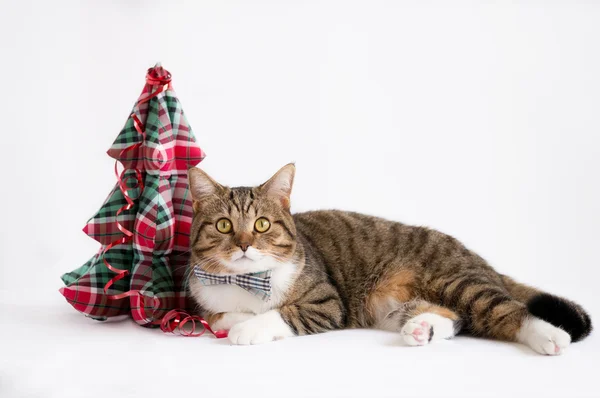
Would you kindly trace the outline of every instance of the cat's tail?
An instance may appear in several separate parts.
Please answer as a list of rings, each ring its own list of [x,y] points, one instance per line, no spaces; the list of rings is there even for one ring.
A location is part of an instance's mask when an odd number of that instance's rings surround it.
[[[556,296],[518,282],[507,276],[501,275],[504,284],[510,294],[513,298],[526,304],[529,313],[547,322],[568,332],[573,342],[579,341],[589,335],[592,330],[592,325],[590,317],[587,313],[580,305],[561,297]]]

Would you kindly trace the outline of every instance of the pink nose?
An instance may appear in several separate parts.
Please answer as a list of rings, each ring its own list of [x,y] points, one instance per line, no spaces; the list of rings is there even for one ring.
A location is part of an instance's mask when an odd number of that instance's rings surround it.
[[[246,252],[248,248],[251,245],[247,244],[240,244],[239,247],[243,250],[241,251]]]

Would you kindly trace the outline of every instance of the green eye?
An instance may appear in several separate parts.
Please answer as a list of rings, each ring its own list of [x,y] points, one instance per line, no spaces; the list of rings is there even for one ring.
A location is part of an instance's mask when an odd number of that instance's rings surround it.
[[[226,218],[222,218],[217,221],[216,226],[217,230],[222,233],[226,234],[230,232],[232,229],[232,225],[230,220]]]
[[[256,231],[261,233],[265,232],[270,228],[270,224],[269,220],[263,217],[260,218],[255,221],[255,229]]]

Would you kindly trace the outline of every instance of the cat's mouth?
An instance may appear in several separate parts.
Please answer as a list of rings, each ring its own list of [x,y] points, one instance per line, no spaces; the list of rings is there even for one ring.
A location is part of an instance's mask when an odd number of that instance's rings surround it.
[[[239,251],[232,256],[231,261],[234,262],[255,261],[259,260],[262,256],[258,253],[249,251]]]

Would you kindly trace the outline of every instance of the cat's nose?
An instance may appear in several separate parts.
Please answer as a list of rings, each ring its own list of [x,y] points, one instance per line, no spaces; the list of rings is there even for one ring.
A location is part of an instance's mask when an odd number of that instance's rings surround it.
[[[235,240],[234,241],[237,246],[240,247],[243,252],[246,252],[249,246],[253,243],[253,239],[251,234],[246,232],[241,232],[235,236]]]

